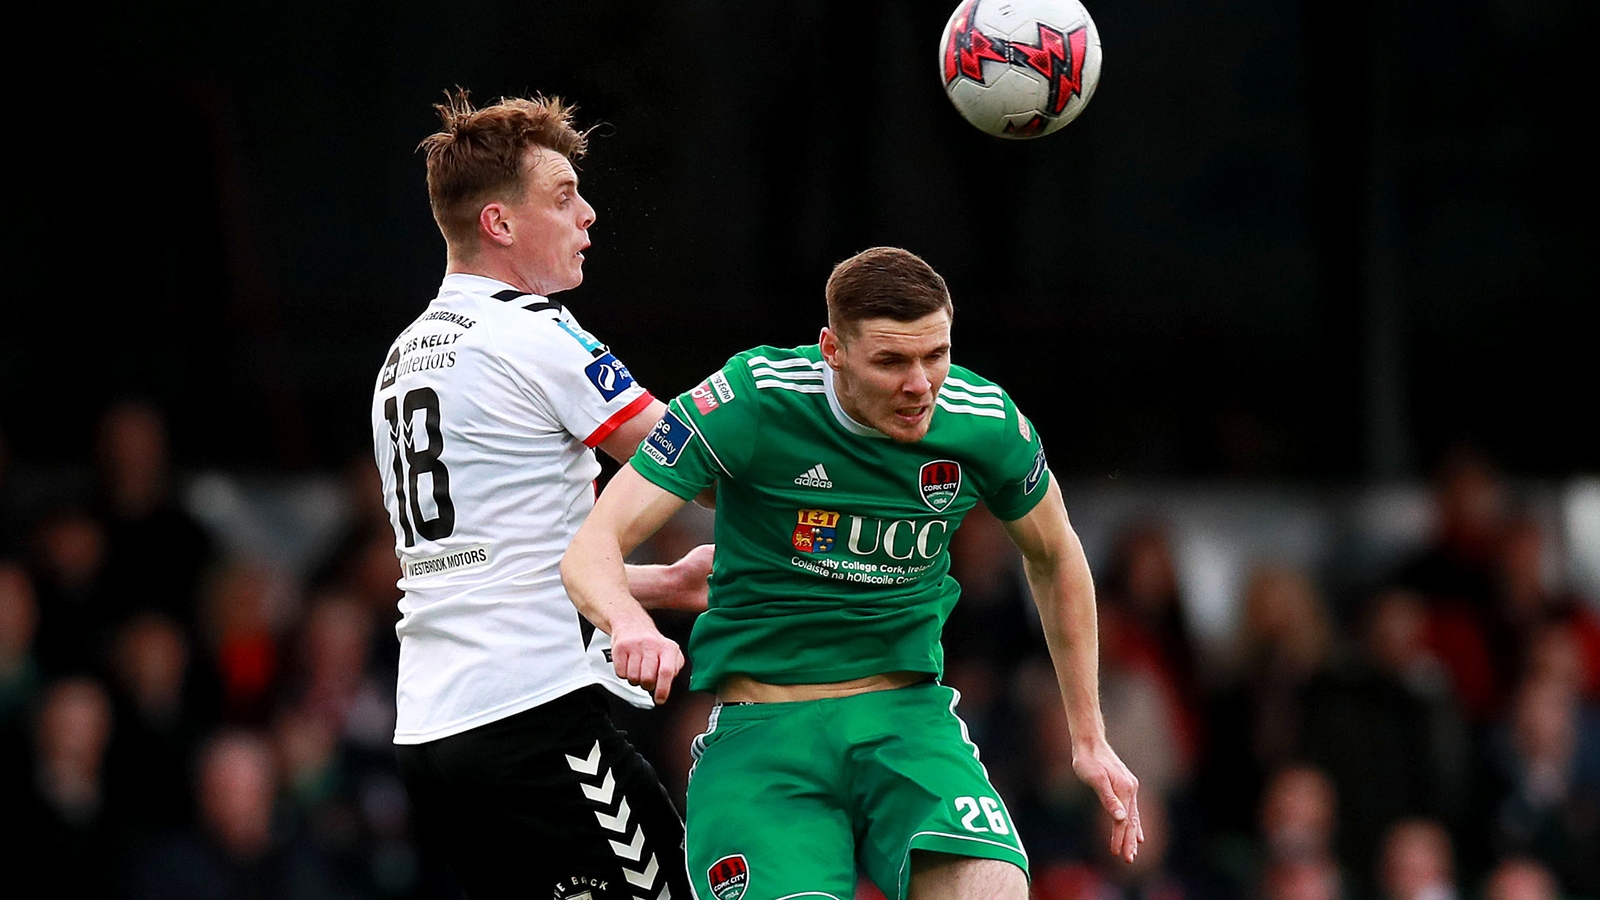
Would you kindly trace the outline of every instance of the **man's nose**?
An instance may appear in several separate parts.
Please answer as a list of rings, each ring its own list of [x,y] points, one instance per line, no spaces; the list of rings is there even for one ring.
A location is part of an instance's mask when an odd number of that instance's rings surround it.
[[[928,375],[926,368],[919,364],[915,364],[902,388],[909,394],[920,395],[929,391],[932,386],[932,382]]]

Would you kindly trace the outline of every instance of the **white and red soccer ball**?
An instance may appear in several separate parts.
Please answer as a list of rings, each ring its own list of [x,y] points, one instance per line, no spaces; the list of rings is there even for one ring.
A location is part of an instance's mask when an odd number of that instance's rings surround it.
[[[1078,0],[962,0],[944,29],[940,51],[941,72],[947,95],[961,115],[980,130],[1003,138],[1031,138],[1049,134],[1076,118],[1089,102],[1098,83],[1102,60],[1099,36],[1090,15]]]

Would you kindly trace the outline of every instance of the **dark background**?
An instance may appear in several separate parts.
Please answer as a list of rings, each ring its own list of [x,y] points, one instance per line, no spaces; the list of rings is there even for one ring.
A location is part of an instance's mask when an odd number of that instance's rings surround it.
[[[935,50],[952,2],[496,2],[377,4],[292,0],[271,4],[54,6],[7,30],[12,47],[0,424],[20,462],[73,461],[86,452],[95,413],[114,397],[145,395],[170,411],[181,464],[278,471],[329,468],[366,449],[369,390],[387,344],[435,292],[444,248],[428,214],[418,142],[436,125],[430,105],[456,84],[483,100],[540,90],[576,100],[583,124],[600,123],[581,177],[598,215],[584,286],[563,297],[657,394],[677,393],[746,345],[814,341],[829,267],[866,245],[902,244],[947,275],[957,304],[956,359],[1004,383],[1044,431],[1064,477],[1386,478],[1421,474],[1447,445],[1468,440],[1518,474],[1549,476],[1600,468],[1600,442],[1582,432],[1595,402],[1595,152],[1578,133],[1590,110],[1596,4],[1582,0],[1104,2],[1091,4],[1106,52],[1103,80],[1085,117],[1046,139],[1011,144],[962,123],[941,93]]]

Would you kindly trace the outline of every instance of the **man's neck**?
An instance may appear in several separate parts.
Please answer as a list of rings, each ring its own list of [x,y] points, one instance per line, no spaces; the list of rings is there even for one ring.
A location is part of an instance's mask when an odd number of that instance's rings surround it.
[[[532,294],[540,294],[510,266],[498,264],[497,260],[481,257],[466,262],[452,256],[447,261],[446,274],[465,274],[488,278],[508,284],[519,290]]]

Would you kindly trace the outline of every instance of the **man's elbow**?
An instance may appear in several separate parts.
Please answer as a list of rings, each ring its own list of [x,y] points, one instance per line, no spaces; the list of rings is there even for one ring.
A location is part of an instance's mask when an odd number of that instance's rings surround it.
[[[581,585],[581,577],[582,561],[586,553],[586,545],[588,541],[587,529],[580,528],[562,557],[559,567],[560,578],[565,589],[570,597],[576,597]]]
[[[568,549],[564,554],[559,565],[559,574],[564,589],[569,597],[574,596],[576,579],[575,572],[576,566],[570,545]]]

